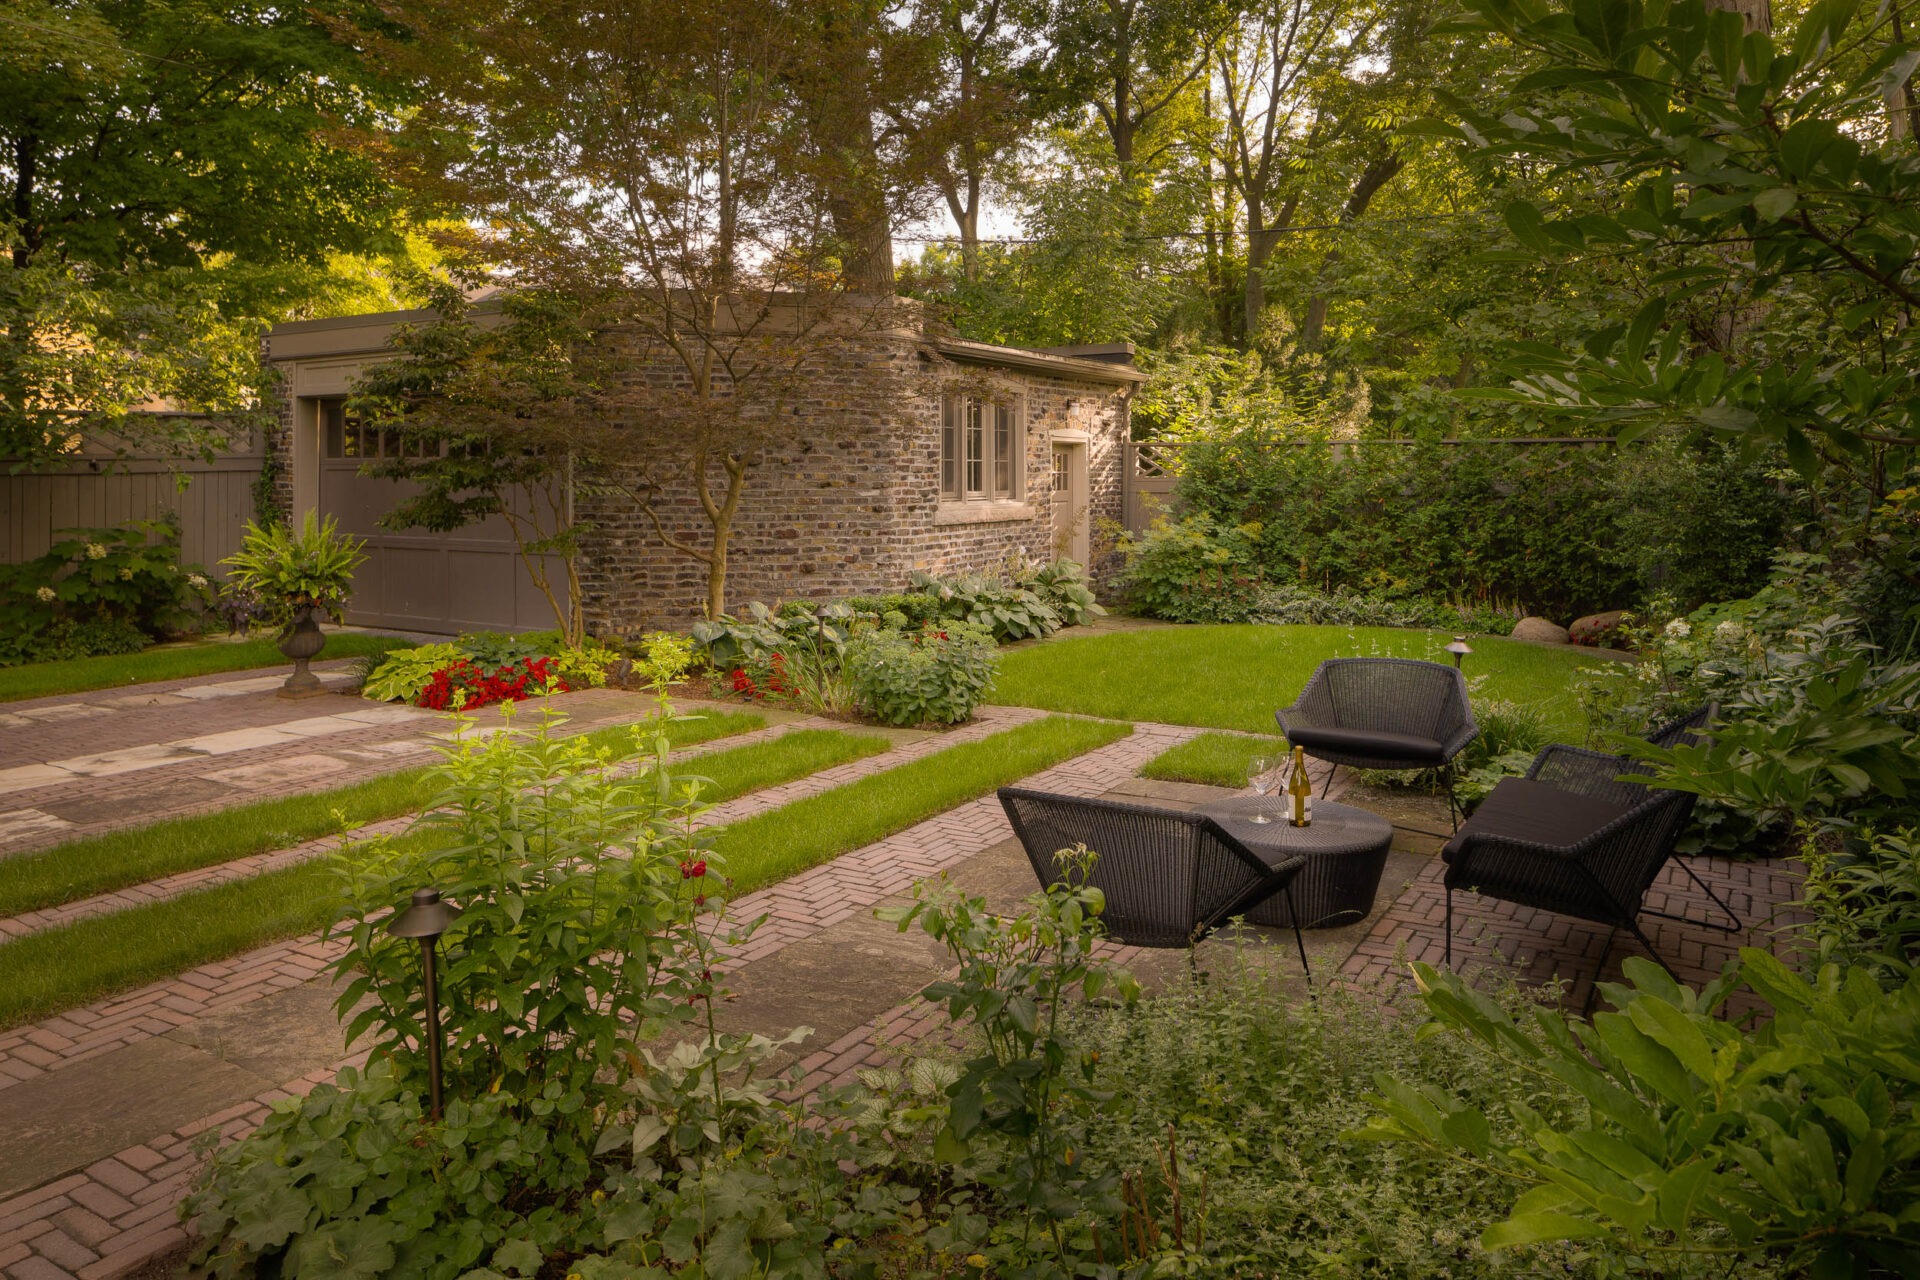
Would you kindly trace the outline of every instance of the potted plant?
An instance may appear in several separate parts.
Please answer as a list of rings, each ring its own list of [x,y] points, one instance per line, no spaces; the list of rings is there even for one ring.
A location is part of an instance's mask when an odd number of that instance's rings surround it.
[[[270,620],[282,623],[279,650],[294,662],[294,671],[280,690],[281,697],[303,697],[325,691],[320,681],[308,669],[309,662],[323,650],[326,640],[316,621],[322,612],[337,622],[350,595],[353,572],[366,558],[362,552],[364,541],[340,532],[332,516],[322,520],[310,510],[297,533],[289,526],[276,522],[263,527],[249,520],[240,550],[220,563],[232,568],[231,581],[258,596],[268,608]]]

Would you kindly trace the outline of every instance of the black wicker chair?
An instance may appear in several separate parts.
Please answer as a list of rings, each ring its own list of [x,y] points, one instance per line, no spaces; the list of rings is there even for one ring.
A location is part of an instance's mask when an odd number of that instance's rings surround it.
[[[1611,926],[1605,957],[1621,927],[1630,930],[1656,961],[1673,973],[1637,922],[1642,914],[1678,919],[1731,934],[1745,927],[1731,907],[1682,861],[1679,865],[1728,917],[1731,925],[1699,920],[1643,907],[1645,895],[1672,853],[1695,803],[1695,796],[1618,780],[1639,767],[1632,759],[1557,744],[1541,751],[1523,779],[1503,779],[1453,836],[1444,849],[1446,900],[1446,962],[1452,964],[1453,892],[1461,889]],[[1647,740],[1665,747],[1695,742],[1713,713],[1710,705],[1654,731]]]
[[[1082,843],[1096,854],[1088,880],[1106,896],[1102,919],[1109,937],[1124,944],[1146,947],[1190,947],[1229,920],[1277,893],[1286,896],[1292,920],[1291,884],[1307,860],[1299,855],[1270,866],[1210,818],[1194,813],[1006,787],[997,794],[1042,886],[1063,882],[1064,874],[1056,853]],[[1303,969],[1312,977],[1298,924],[1293,929]]]
[[[1478,733],[1463,675],[1454,667],[1413,659],[1383,658],[1341,658],[1322,661],[1293,705],[1276,711],[1275,716],[1290,745],[1302,747],[1305,754],[1333,765],[1388,770],[1437,769],[1453,815],[1451,762]],[[1331,769],[1322,790],[1330,786],[1333,774]]]

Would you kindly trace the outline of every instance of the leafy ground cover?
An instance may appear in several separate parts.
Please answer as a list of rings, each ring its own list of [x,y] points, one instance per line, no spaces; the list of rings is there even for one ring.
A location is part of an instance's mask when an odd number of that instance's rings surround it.
[[[1199,735],[1162,753],[1141,768],[1141,777],[1238,788],[1247,784],[1249,763],[1257,756],[1278,757],[1285,749],[1283,740],[1220,732],[1212,732]]]
[[[992,702],[1098,716],[1274,733],[1273,709],[1290,703],[1322,659],[1346,656],[1392,656],[1445,660],[1446,633],[1369,627],[1201,625],[1114,632],[1007,650]],[[1584,741],[1586,725],[1570,685],[1578,670],[1607,658],[1478,635],[1464,667],[1478,694],[1537,706],[1562,740]]]
[[[339,863],[358,851],[351,845],[339,854],[158,902],[32,934],[0,946],[0,1026],[10,1026],[284,938],[323,929],[341,908]],[[675,775],[678,782],[701,778],[700,802],[718,802],[890,749],[886,738],[827,730],[808,730],[715,752]],[[408,834],[388,847],[402,854],[419,849],[428,834]],[[680,721],[676,725],[698,726],[701,721]]]
[[[0,669],[0,702],[34,698],[288,664],[272,639],[264,638],[235,642],[216,641],[159,647],[135,654],[95,656]],[[323,660],[371,655],[413,646],[414,642],[397,637],[357,633],[331,633]]]
[[[429,766],[393,772],[341,788],[273,799],[73,841],[34,853],[0,860],[0,915],[13,915],[54,906],[162,877],[290,846],[363,824],[394,817],[423,808],[434,796]],[[682,747],[760,729],[766,722],[757,714],[728,711],[670,722],[666,729],[671,745]],[[631,741],[632,726],[609,726],[586,735],[596,746],[617,749]],[[703,761],[703,770],[720,766]]]
[[[736,893],[767,885],[891,834],[1069,758],[1123,738],[1132,732],[1129,725],[1052,716],[957,746],[727,826],[716,833],[715,850],[724,856]]]

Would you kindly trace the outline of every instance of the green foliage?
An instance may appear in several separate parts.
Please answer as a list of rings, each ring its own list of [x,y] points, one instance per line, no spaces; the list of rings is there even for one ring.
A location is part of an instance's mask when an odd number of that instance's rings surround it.
[[[1079,846],[1059,852],[1066,880],[1031,896],[1015,919],[1003,921],[989,911],[984,900],[959,894],[943,881],[916,884],[912,906],[880,912],[903,932],[916,923],[945,947],[956,973],[925,988],[923,998],[943,1005],[950,1021],[972,1027],[980,1050],[947,1089],[946,1121],[934,1138],[933,1155],[992,1191],[1002,1209],[1021,1224],[1017,1239],[1011,1231],[983,1246],[987,1259],[1007,1268],[1031,1268],[1047,1253],[1056,1268],[1036,1274],[1074,1275],[1074,1255],[1089,1252],[1084,1219],[1090,1209],[1110,1208],[1119,1184],[1115,1171],[1091,1170],[1075,1153],[1069,1118],[1086,1117],[1112,1100],[1112,1092],[1095,1085],[1098,1056],[1072,1046],[1062,1027],[1071,1002],[1099,999],[1108,992],[1129,1005],[1139,994],[1132,978],[1097,957],[1104,896],[1085,882],[1095,854]],[[1036,1227],[1047,1235],[1046,1245],[1032,1239]]]
[[[906,592],[881,595],[848,597],[842,602],[857,614],[869,614],[880,620],[882,625],[891,630],[910,631],[942,618],[941,601],[936,597],[920,592]]]
[[[999,644],[1049,636],[1063,625],[1060,613],[1039,593],[998,576],[968,575],[943,580],[919,571],[912,574],[913,589],[940,600],[942,618],[968,623],[988,631]]]
[[[461,645],[449,642],[425,645],[388,654],[368,676],[362,688],[363,696],[378,701],[413,702],[432,679],[435,672],[469,655]]]
[[[1015,585],[1033,592],[1058,616],[1062,628],[1086,625],[1107,612],[1098,603],[1087,581],[1085,567],[1070,559],[1062,558],[1044,564],[1036,563],[1016,570],[1012,576]]]
[[[285,659],[271,640],[248,640],[239,642],[205,641],[149,649],[139,655],[68,659],[0,670],[0,702],[227,672],[284,664]],[[390,636],[347,633],[329,637],[328,656],[361,656],[383,653],[410,643]]]
[[[1605,447],[1356,442],[1343,454],[1323,436],[1294,437],[1261,427],[1201,440],[1183,451],[1178,492],[1190,519],[1165,549],[1150,538],[1134,554],[1182,558],[1135,589],[1149,602],[1177,592],[1179,568],[1200,574],[1191,589],[1217,612],[1254,614],[1246,584],[1364,593],[1434,622],[1437,601],[1457,601],[1514,616],[1534,611],[1564,618],[1626,604],[1660,587],[1694,604],[1758,587],[1783,530],[1788,501],[1772,478],[1726,449],[1686,450],[1669,443],[1620,452]],[[1346,620],[1293,618],[1283,595],[1264,610],[1291,620]],[[1209,610],[1172,599],[1168,618]],[[1203,534],[1206,545],[1183,546]]]
[[[1505,1249],[1558,1240],[1605,1240],[1609,1249],[1656,1257],[1719,1256],[1751,1263],[1774,1258],[1794,1273],[1838,1277],[1911,1273],[1920,1263],[1913,1225],[1920,1220],[1920,1121],[1914,1105],[1920,1070],[1910,1048],[1920,1034],[1920,976],[1886,990],[1867,972],[1827,966],[1808,981],[1766,952],[1745,948],[1737,966],[1696,994],[1637,956],[1625,962],[1630,985],[1605,988],[1616,1009],[1583,1024],[1544,1009],[1519,1019],[1453,975],[1414,965],[1433,1024],[1491,1054],[1499,1078],[1554,1080],[1586,1103],[1585,1115],[1543,1115],[1519,1098],[1471,1102],[1434,1085],[1414,1085],[1383,1074],[1371,1102],[1380,1110],[1362,1135],[1412,1145],[1497,1173],[1523,1188],[1508,1217],[1481,1233],[1486,1248]],[[1738,991],[1760,997],[1771,1015],[1744,1028],[1727,1017],[1727,1000]],[[1497,1138],[1494,1126],[1519,1128],[1521,1142]]]
[[[340,134],[375,122],[396,100],[350,45],[332,39],[325,14],[240,0],[191,0],[169,5],[83,5],[24,0],[0,14],[0,153],[9,196],[0,229],[0,457],[29,465],[61,460],[76,429],[105,451],[212,452],[236,425],[265,426],[269,389],[257,359],[263,328],[322,299],[328,250],[374,250],[388,225],[393,195],[368,158],[338,144]],[[232,415],[241,421],[145,411],[153,400]]]
[[[881,722],[895,725],[956,724],[965,721],[988,695],[999,666],[999,656],[990,634],[970,624],[956,621],[937,631],[929,627],[911,635],[881,629],[857,637],[846,647],[845,664],[856,705]]]
[[[48,550],[30,561],[0,565],[0,666],[136,652],[152,640],[197,624],[212,598],[210,584],[198,567],[180,564],[180,530],[176,520],[165,518],[130,522],[117,528],[59,530]]]
[[[1811,914],[1821,958],[1870,969],[1887,982],[1900,981],[1920,967],[1920,831],[1910,826],[1889,830],[1866,829],[1841,842],[1825,832],[1806,841],[1807,874],[1801,906]]]
[[[288,619],[297,606],[312,606],[322,609],[338,620],[351,594],[352,573],[366,558],[361,549],[365,542],[340,532],[334,516],[321,517],[309,510],[297,534],[288,524],[273,522],[264,526],[248,521],[241,548],[221,562],[231,567],[233,580],[262,597],[280,620]]]
[[[1224,525],[1205,516],[1190,516],[1176,523],[1160,520],[1142,537],[1122,544],[1127,559],[1121,585],[1133,607],[1150,616],[1181,622],[1244,622],[1250,618],[1259,577],[1256,561],[1260,525]]]
[[[1517,1255],[1484,1251],[1475,1237],[1504,1214],[1511,1190],[1468,1164],[1410,1159],[1404,1151],[1348,1138],[1373,1112],[1364,1098],[1383,1071],[1441,1088],[1487,1110],[1495,1143],[1516,1142],[1525,1131],[1505,1118],[1504,1103],[1515,1102],[1550,1120],[1573,1119],[1579,1110],[1566,1087],[1549,1078],[1498,1071],[1477,1048],[1443,1036],[1416,1036],[1407,1016],[1374,992],[1334,983],[1309,1000],[1273,976],[1272,955],[1250,948],[1210,963],[1205,983],[1173,983],[1130,1008],[1090,1006],[1074,1010],[1065,1027],[1075,1053],[1098,1058],[1097,1084],[1113,1098],[1098,1118],[1068,1117],[1079,1159],[1092,1170],[1119,1172],[1125,1185],[1122,1208],[1097,1223],[1105,1259],[1113,1264],[1116,1253],[1154,1264],[1121,1274],[1237,1277],[1321,1276],[1376,1280],[1398,1277],[1606,1276],[1611,1271],[1588,1251],[1557,1247]],[[1672,1268],[1668,1276],[1717,1274],[1703,1268]]]

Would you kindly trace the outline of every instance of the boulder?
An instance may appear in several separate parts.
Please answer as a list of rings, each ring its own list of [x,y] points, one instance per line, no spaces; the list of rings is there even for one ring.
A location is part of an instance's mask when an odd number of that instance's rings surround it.
[[[1570,638],[1569,630],[1542,617],[1530,616],[1518,621],[1510,634],[1513,639],[1546,644],[1567,644]]]
[[[1602,647],[1625,647],[1625,640],[1619,630],[1622,621],[1627,615],[1625,610],[1610,610],[1575,620],[1568,629],[1573,643]]]

